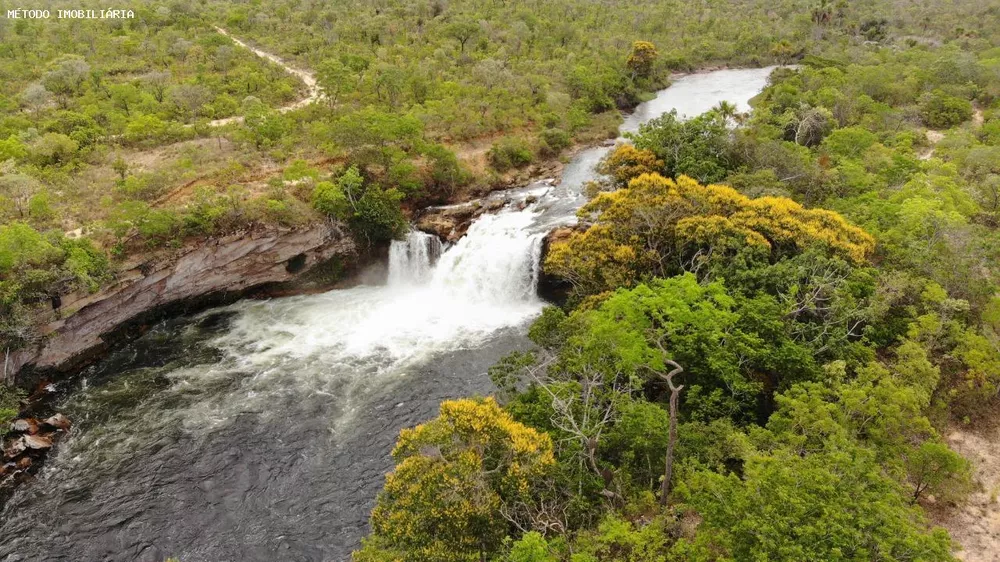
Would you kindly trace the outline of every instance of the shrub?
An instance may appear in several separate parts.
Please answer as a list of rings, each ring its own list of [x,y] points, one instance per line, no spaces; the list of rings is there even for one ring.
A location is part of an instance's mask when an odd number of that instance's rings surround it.
[[[125,126],[124,137],[126,141],[134,143],[149,140],[157,140],[167,137],[168,124],[155,115],[139,115],[134,118]]]
[[[364,180],[356,166],[351,166],[334,182],[324,181],[317,184],[313,191],[312,202],[314,208],[332,217],[347,221],[354,213],[354,202],[361,198],[364,188]]]
[[[284,170],[282,176],[285,181],[296,181],[308,178],[314,181],[319,178],[319,171],[311,167],[305,160],[297,159]]]
[[[354,230],[362,234],[370,241],[381,241],[401,237],[405,232],[408,224],[400,206],[400,201],[403,197],[402,193],[395,189],[383,190],[377,186],[369,186],[358,202],[351,225]]]
[[[51,207],[51,198],[49,194],[43,191],[34,195],[29,201],[28,206],[28,214],[33,220],[41,222],[46,222],[51,220],[55,217],[55,213]]]
[[[465,184],[469,181],[469,175],[462,167],[455,153],[444,146],[435,143],[423,151],[429,162],[429,174],[437,195],[449,196],[458,187]]]
[[[313,192],[312,203],[314,208],[334,218],[348,222],[354,231],[371,242],[393,239],[402,235],[407,230],[407,221],[399,204],[403,197],[403,193],[395,189],[384,190],[376,185],[365,186],[357,166],[352,166],[334,182],[324,181],[317,184]]]
[[[530,164],[534,158],[533,152],[527,141],[522,138],[516,137],[505,137],[494,144],[487,155],[491,166],[498,171],[502,172],[514,168],[519,168]]]
[[[68,136],[58,133],[46,133],[34,143],[31,149],[33,155],[37,163],[41,165],[57,165],[69,163],[76,154],[79,148],[79,144]]]
[[[20,401],[24,395],[23,391],[15,387],[7,386],[0,382],[0,427],[5,428],[7,424],[15,418],[20,410]]]
[[[316,184],[312,196],[312,205],[319,211],[332,217],[343,219],[347,219],[350,215],[351,210],[348,200],[339,186],[333,182],[327,181],[323,181]]]
[[[973,111],[971,103],[967,100],[946,94],[941,90],[936,90],[921,97],[919,110],[921,118],[926,126],[937,129],[945,129],[953,127],[971,118]]]
[[[570,134],[558,128],[551,128],[543,131],[540,135],[540,145],[539,150],[543,155],[550,156],[556,155],[566,148],[570,146],[571,142]]]
[[[878,140],[876,135],[860,127],[847,127],[832,132],[824,141],[822,147],[829,154],[834,157],[856,159],[862,157]]]
[[[982,127],[980,133],[980,137],[983,143],[986,144],[996,146],[1000,146],[1000,117],[996,117],[986,122]]]

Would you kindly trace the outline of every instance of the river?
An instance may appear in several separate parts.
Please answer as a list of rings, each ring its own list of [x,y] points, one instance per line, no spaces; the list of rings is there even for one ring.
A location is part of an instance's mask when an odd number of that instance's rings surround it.
[[[22,486],[0,514],[0,561],[160,561],[171,555],[185,562],[347,561],[366,531],[368,515],[391,464],[389,454],[400,429],[433,417],[441,400],[491,392],[486,370],[505,353],[529,348],[525,330],[545,305],[536,295],[541,239],[551,227],[573,221],[573,212],[585,201],[580,191],[608,147],[583,150],[567,166],[559,186],[539,182],[511,192],[512,206],[477,220],[464,238],[447,248],[428,235],[414,233],[391,247],[387,283],[269,301],[250,301],[166,321],[83,372],[60,407],[77,424],[35,482]],[[691,117],[727,99],[746,111],[748,101],[764,87],[770,68],[720,71],[683,76],[626,119],[621,131],[633,131],[642,122],[672,109]]]

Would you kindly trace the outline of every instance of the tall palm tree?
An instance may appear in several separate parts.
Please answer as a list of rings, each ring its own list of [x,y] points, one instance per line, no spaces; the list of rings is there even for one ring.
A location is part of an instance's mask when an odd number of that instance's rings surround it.
[[[722,100],[712,109],[724,118],[727,124],[732,120],[734,122],[739,122],[737,107],[735,103],[724,100]]]

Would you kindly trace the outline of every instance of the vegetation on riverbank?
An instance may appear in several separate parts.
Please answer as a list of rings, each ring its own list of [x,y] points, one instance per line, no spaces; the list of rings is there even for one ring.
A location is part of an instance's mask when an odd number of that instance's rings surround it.
[[[490,431],[439,432],[405,457],[483,493],[425,495],[419,480],[398,468],[375,508],[380,518],[405,517],[407,525],[377,525],[354,558],[359,561],[415,560],[536,562],[618,560],[954,560],[949,533],[929,523],[924,509],[958,510],[974,487],[971,463],[950,449],[945,438],[951,427],[990,425],[1000,403],[1000,277],[996,187],[1000,175],[994,130],[1000,93],[997,35],[953,37],[943,46],[900,37],[893,48],[891,24],[877,20],[859,27],[868,44],[828,46],[822,57],[809,53],[798,70],[777,70],[747,116],[727,104],[685,123],[669,115],[648,124],[604,161],[605,182],[591,187],[592,200],[580,212],[580,227],[550,249],[544,269],[571,285],[567,303],[547,309],[530,330],[536,351],[509,356],[491,370],[503,410],[519,431],[548,436],[555,460],[511,490],[488,479],[515,462],[508,454],[482,454]],[[812,14],[819,31],[830,34],[838,6],[823,1]],[[444,544],[431,554],[409,545]],[[496,533],[497,521],[505,522],[505,538]],[[443,414],[423,428],[447,423]],[[488,520],[491,534],[476,531]]]
[[[523,49],[511,60],[511,35],[480,25],[480,9],[473,5],[441,7],[426,20],[441,56],[420,80],[395,72],[418,67],[391,63],[424,58],[423,49],[400,52],[367,33],[341,35],[336,45],[322,49],[323,60],[306,60],[326,94],[319,102],[291,112],[276,110],[302,94],[304,88],[278,65],[258,58],[212,29],[223,20],[234,34],[254,42],[264,18],[246,19],[246,7],[217,2],[197,11],[183,4],[136,8],[136,20],[66,22],[55,20],[17,21],[1,29],[7,40],[0,56],[12,62],[0,91],[0,221],[0,276],[0,348],[7,352],[38,340],[32,318],[36,309],[58,306],[60,296],[71,291],[92,291],[113,280],[119,263],[130,262],[134,256],[167,252],[188,240],[250,230],[266,224],[292,228],[331,217],[346,223],[364,243],[380,243],[405,231],[405,210],[463,198],[463,190],[489,190],[510,170],[557,157],[575,142],[589,142],[613,132],[619,109],[631,107],[646,92],[663,86],[669,69],[650,42],[630,53],[630,43],[606,44],[596,50],[580,38],[564,38],[559,52],[546,56],[546,66],[536,67],[537,45],[528,45],[545,30],[518,27]],[[560,58],[577,60],[580,68],[552,82],[549,64]],[[380,20],[413,25],[409,13],[381,14]],[[274,44],[281,57],[294,58],[296,50]],[[475,127],[456,135],[456,127]]]

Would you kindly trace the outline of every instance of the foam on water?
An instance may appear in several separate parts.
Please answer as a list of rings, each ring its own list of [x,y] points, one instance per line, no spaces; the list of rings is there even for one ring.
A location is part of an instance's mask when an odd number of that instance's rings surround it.
[[[228,332],[215,342],[239,362],[259,367],[291,360],[337,366],[349,364],[369,374],[384,373],[443,352],[475,346],[498,330],[523,324],[541,312],[542,302],[535,296],[542,234],[531,231],[534,213],[531,208],[483,216],[472,225],[467,235],[435,257],[440,246],[436,238],[422,233],[412,233],[403,241],[394,242],[390,252],[389,283],[383,286],[368,286],[264,302],[245,301],[232,307],[240,313]]]

